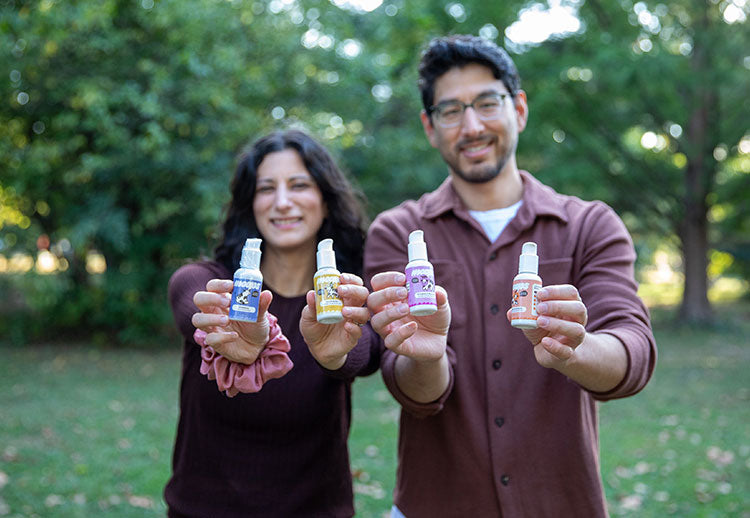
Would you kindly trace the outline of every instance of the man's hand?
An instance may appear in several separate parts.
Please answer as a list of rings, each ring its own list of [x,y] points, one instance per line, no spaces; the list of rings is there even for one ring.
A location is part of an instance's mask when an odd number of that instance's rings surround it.
[[[578,289],[571,285],[553,285],[542,288],[538,293],[537,314],[537,329],[523,330],[524,334],[534,347],[535,358],[541,366],[554,369],[567,376],[587,389],[597,392],[605,392],[615,387],[624,377],[627,369],[628,361],[624,345],[614,336],[605,332],[588,333],[585,328],[588,321],[588,312],[580,297]],[[510,310],[507,315],[510,321]]]
[[[571,285],[553,285],[544,287],[537,293],[537,321],[538,329],[523,330],[524,334],[534,347],[534,353],[537,361],[542,367],[561,369],[567,361],[571,360],[577,347],[581,344],[586,336],[587,310],[581,299],[577,289]],[[507,315],[510,322],[510,310]]]
[[[407,301],[407,291],[405,287],[405,275],[397,272],[383,272],[375,275],[371,282],[374,291],[368,296],[367,304],[372,315],[371,322],[374,329],[383,339],[387,348],[401,355],[420,361],[435,361],[441,358],[445,352],[451,315],[446,292],[442,287],[436,285],[437,313],[419,317],[410,315]]]

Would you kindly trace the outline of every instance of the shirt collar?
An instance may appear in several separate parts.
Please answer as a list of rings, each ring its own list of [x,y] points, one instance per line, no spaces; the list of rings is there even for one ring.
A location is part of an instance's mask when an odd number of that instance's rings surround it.
[[[568,219],[564,206],[564,202],[554,190],[543,184],[529,173],[522,170],[520,172],[523,184],[523,193],[522,198],[523,204],[516,217],[524,216],[534,218],[538,216],[553,216],[567,223]],[[453,187],[452,177],[448,176],[436,190],[424,196],[424,214],[426,218],[433,219],[448,211],[456,213],[467,213],[467,209]]]

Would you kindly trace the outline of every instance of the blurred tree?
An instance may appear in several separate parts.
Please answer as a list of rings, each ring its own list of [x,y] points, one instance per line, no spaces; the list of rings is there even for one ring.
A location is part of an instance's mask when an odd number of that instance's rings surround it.
[[[61,2],[54,0],[0,0],[0,249],[0,253],[35,252],[45,234],[56,253],[65,256],[71,266],[54,279],[28,275],[16,286],[34,316],[45,318],[45,332],[101,330],[133,342],[170,327],[164,294],[167,277],[184,259],[210,253],[232,173],[234,157],[245,143],[276,127],[304,126],[331,148],[369,196],[371,215],[436,187],[446,176],[445,166],[424,137],[418,116],[421,105],[416,86],[416,68],[422,47],[431,37],[451,33],[474,33],[506,45],[514,55],[530,98],[531,120],[519,146],[519,164],[566,193],[606,200],[621,213],[640,244],[644,236],[679,236],[686,270],[685,316],[706,317],[706,253],[710,243],[739,259],[729,269],[747,269],[748,200],[748,35],[746,17],[750,4],[734,0],[651,2],[561,0],[557,2],[430,2],[339,0],[166,0]],[[581,29],[534,38],[529,34],[544,24],[513,25],[520,18],[557,9],[578,14]],[[96,250],[106,258],[106,272],[95,276],[86,271],[86,256]]]
[[[524,149],[538,161],[538,174],[563,189],[606,200],[622,213],[634,233],[677,238],[682,254],[685,286],[680,315],[684,320],[710,320],[707,271],[710,248],[748,254],[747,211],[740,208],[750,189],[750,99],[747,94],[750,83],[750,34],[746,22],[750,4],[730,1],[678,0],[666,2],[604,2],[592,0],[580,4],[581,31],[574,36],[553,41],[525,53],[523,66],[531,100],[532,134]]]

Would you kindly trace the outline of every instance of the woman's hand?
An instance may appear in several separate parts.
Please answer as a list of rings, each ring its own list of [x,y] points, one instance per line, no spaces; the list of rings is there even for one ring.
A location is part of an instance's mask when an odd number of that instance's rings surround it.
[[[315,291],[309,291],[306,298],[307,304],[303,310],[300,320],[300,331],[312,355],[320,365],[330,370],[335,370],[341,367],[345,363],[348,352],[355,346],[362,335],[362,327],[369,318],[369,312],[365,305],[369,293],[361,278],[355,275],[343,273],[340,277],[338,293],[343,302],[342,314],[345,319],[335,324],[322,324],[317,322],[315,307]]]
[[[256,360],[268,341],[270,328],[267,316],[267,311],[272,299],[272,293],[266,289],[260,293],[258,318],[256,323],[229,320],[228,314],[233,286],[233,280],[213,279],[206,284],[206,291],[201,291],[194,293],[193,302],[201,312],[193,314],[192,322],[195,327],[207,333],[205,339],[205,345],[210,346],[218,353],[230,361],[250,365]]]

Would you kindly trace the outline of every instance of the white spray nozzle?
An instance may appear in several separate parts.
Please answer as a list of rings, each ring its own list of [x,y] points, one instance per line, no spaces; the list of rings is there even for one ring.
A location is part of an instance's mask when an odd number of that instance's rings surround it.
[[[320,269],[326,267],[336,268],[336,264],[335,253],[333,249],[333,239],[324,239],[318,243],[316,256],[317,262],[317,268]]]
[[[260,248],[262,240],[258,238],[247,238],[243,248],[240,263],[241,268],[259,269],[260,264],[261,252]]]
[[[422,230],[414,230],[409,234],[408,253],[408,257],[409,261],[416,260],[428,260],[426,245],[424,241],[424,235]]]
[[[529,273],[538,274],[538,266],[537,245],[533,242],[527,242],[522,245],[522,252],[519,261],[519,273]]]

